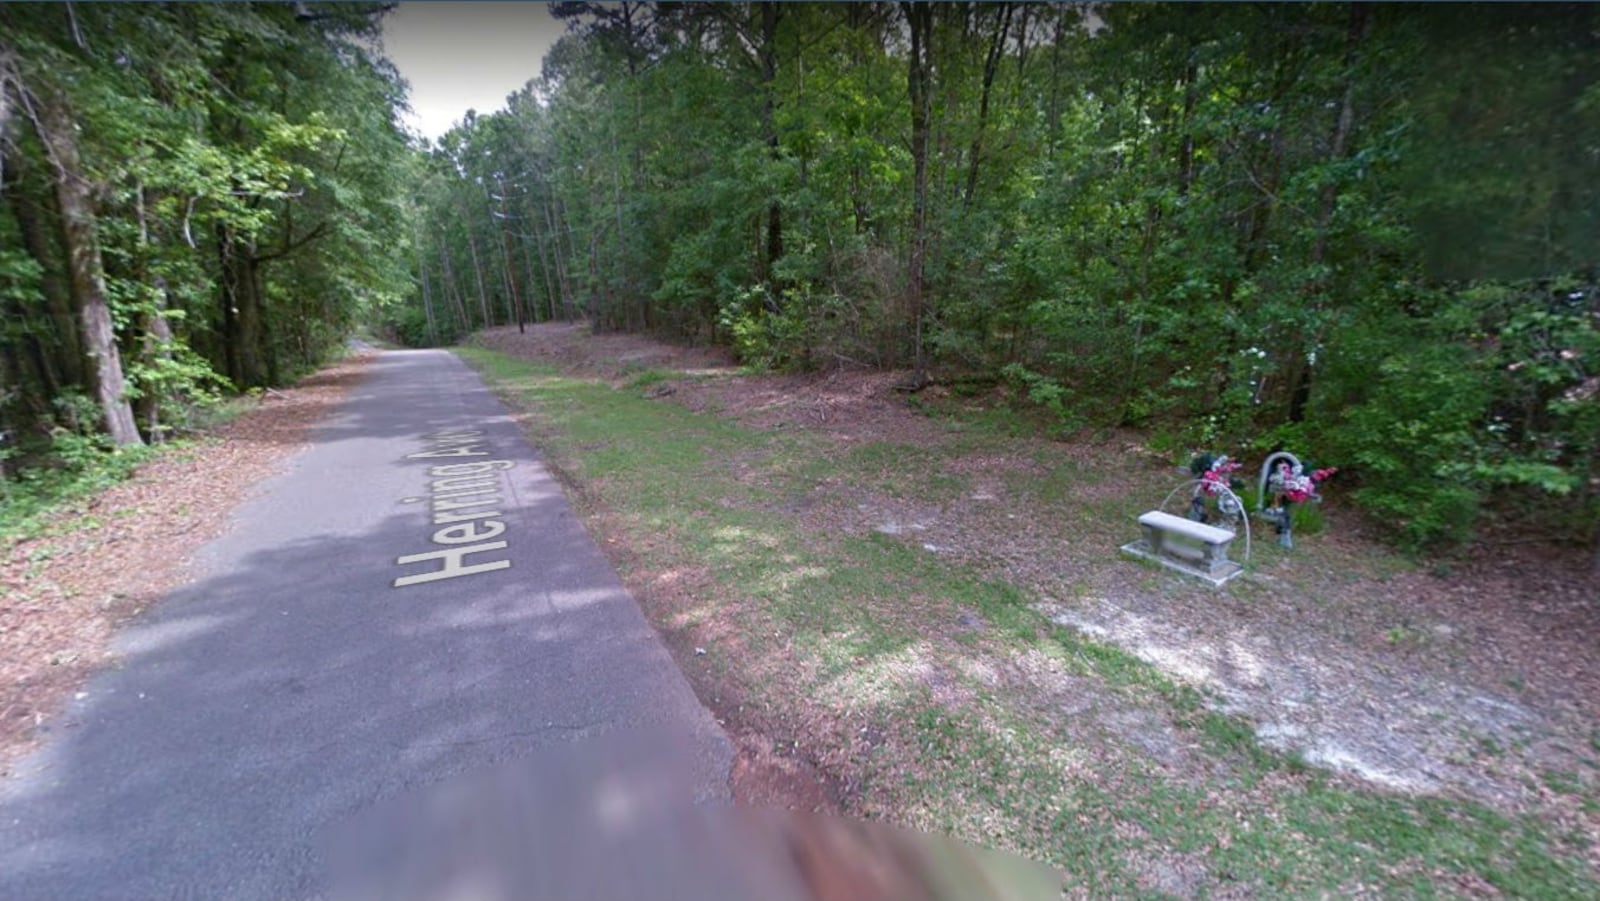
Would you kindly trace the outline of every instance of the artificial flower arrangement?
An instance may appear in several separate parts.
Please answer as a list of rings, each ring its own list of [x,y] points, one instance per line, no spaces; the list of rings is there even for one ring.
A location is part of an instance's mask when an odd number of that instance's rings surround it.
[[[1317,489],[1321,483],[1337,472],[1337,468],[1332,467],[1312,470],[1310,474],[1305,474],[1305,464],[1291,464],[1283,460],[1269,477],[1268,488],[1271,493],[1285,501],[1295,503],[1320,502],[1321,497]]]
[[[1213,519],[1209,509],[1214,504],[1218,526],[1236,530],[1245,512],[1239,496],[1246,485],[1233,474],[1243,469],[1242,465],[1228,456],[1203,452],[1192,458],[1189,468],[1195,480],[1187,517],[1203,524]],[[1320,485],[1337,472],[1337,467],[1313,468],[1303,463],[1280,460],[1265,476],[1260,514],[1276,527],[1281,547],[1292,548],[1292,504],[1321,502]],[[1293,457],[1285,452],[1276,456]],[[1271,507],[1264,506],[1270,498]]]
[[[1228,526],[1236,523],[1243,514],[1243,508],[1238,496],[1245,484],[1232,474],[1242,469],[1242,465],[1226,455],[1217,455],[1202,453],[1191,459],[1190,470],[1197,482],[1191,498],[1189,519],[1203,523],[1208,521],[1206,498],[1215,498],[1218,516]]]
[[[1262,511],[1262,515],[1272,522],[1279,536],[1279,544],[1286,549],[1292,549],[1292,504],[1309,502],[1320,503],[1322,499],[1318,489],[1321,484],[1337,472],[1335,467],[1313,469],[1307,474],[1308,465],[1297,462],[1280,461],[1268,476],[1266,489],[1273,501],[1273,506]]]

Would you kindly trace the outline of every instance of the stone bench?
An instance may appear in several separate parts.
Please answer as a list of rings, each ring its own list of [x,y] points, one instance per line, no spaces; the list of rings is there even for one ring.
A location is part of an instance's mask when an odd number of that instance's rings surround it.
[[[1169,568],[1205,579],[1218,587],[1241,573],[1243,568],[1228,558],[1228,548],[1236,533],[1157,510],[1144,513],[1138,519],[1143,536],[1139,541],[1123,546],[1122,550],[1138,557],[1151,560]]]

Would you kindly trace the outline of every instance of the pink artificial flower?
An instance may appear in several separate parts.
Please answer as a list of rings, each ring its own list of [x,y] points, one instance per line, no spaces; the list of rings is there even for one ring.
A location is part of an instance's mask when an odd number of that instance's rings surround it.
[[[1228,488],[1230,481],[1227,474],[1237,471],[1242,468],[1242,464],[1231,461],[1225,456],[1217,459],[1212,468],[1203,473],[1201,480],[1201,489],[1207,496],[1216,496],[1220,489]]]

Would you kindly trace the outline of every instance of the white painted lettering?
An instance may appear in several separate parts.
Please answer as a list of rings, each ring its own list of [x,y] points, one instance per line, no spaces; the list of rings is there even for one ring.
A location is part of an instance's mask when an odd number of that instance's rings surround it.
[[[513,462],[504,460],[495,460],[466,463],[438,465],[430,468],[429,474],[435,477],[476,475],[497,470],[505,470],[511,468]]]
[[[512,564],[508,559],[470,565],[465,564],[465,558],[470,555],[507,548],[507,541],[499,541],[465,547],[447,548],[442,550],[399,557],[396,564],[403,565],[435,560],[443,561],[441,568],[431,572],[396,578],[393,587],[401,587],[453,578],[466,575],[509,568]]]
[[[432,481],[430,490],[436,493],[460,491],[498,485],[500,480],[495,476],[484,477],[475,476],[471,477],[454,477]]]
[[[451,449],[431,450],[408,455],[406,459],[425,459],[445,457],[459,457],[486,456],[488,451],[474,450],[474,445],[467,444]]]
[[[480,523],[468,523],[446,527],[433,533],[432,538],[433,543],[451,545],[494,538],[502,534],[506,527],[504,523],[496,520]]]
[[[504,500],[498,472],[511,469],[513,460],[477,460],[469,462],[453,462],[429,466],[430,482],[426,500],[430,500],[433,544],[450,546],[442,550],[399,557],[399,566],[432,561],[435,568],[428,572],[398,577],[392,582],[395,588],[510,568],[511,562],[505,559],[468,564],[468,557],[507,548],[507,541],[489,541],[509,531],[497,507]],[[405,458],[412,459],[483,457],[491,454],[482,430],[449,429],[423,436],[424,449]],[[403,498],[404,503],[423,501],[424,497]]]
[[[503,515],[499,510],[492,511],[481,511],[469,513],[458,513],[438,514],[433,517],[434,525],[466,521],[476,519],[498,517]]]

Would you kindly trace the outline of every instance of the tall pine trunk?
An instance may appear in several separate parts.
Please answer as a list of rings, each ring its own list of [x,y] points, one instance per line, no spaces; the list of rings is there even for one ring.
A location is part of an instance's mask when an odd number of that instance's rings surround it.
[[[136,273],[139,282],[150,284],[155,290],[152,307],[145,317],[143,325],[145,333],[141,351],[142,365],[146,372],[158,371],[171,361],[173,336],[166,314],[168,294],[167,285],[163,277],[152,274],[150,264],[152,254],[144,185],[140,184],[136,197],[136,215],[139,231]],[[147,381],[140,399],[139,417],[144,420],[151,443],[158,443],[162,440],[161,411],[162,399],[158,384]]]
[[[1000,6],[997,24],[986,55],[982,76],[978,119],[969,151],[968,170],[963,195],[963,210],[970,208],[977,189],[992,90],[1009,33],[1012,6],[1008,4]]]
[[[470,222],[464,218],[463,223],[467,234],[470,254],[473,266],[482,320],[482,328],[489,328],[493,324],[484,281],[482,265],[477,249],[475,236]]]
[[[563,251],[562,238],[566,222],[555,215],[555,200],[553,197],[542,205],[546,224],[552,239],[552,253],[561,303],[562,319],[570,321],[576,318],[576,314],[569,274],[569,256]]]
[[[911,148],[914,168],[912,225],[908,271],[908,297],[914,328],[914,358],[913,389],[919,389],[926,385],[927,377],[923,337],[924,321],[924,273],[927,242],[928,160],[931,78],[929,61],[933,14],[928,3],[903,2],[901,6],[910,28],[911,45],[908,66],[908,86],[911,111]]]
[[[760,4],[761,22],[761,42],[759,51],[761,92],[762,96],[761,121],[769,159],[775,166],[781,158],[779,134],[776,121],[776,79],[778,63],[777,29],[781,14],[780,3],[768,1]],[[781,306],[783,289],[776,274],[776,266],[784,254],[782,211],[781,203],[775,195],[769,202],[766,217],[766,235],[763,267],[767,284],[775,302]]]

